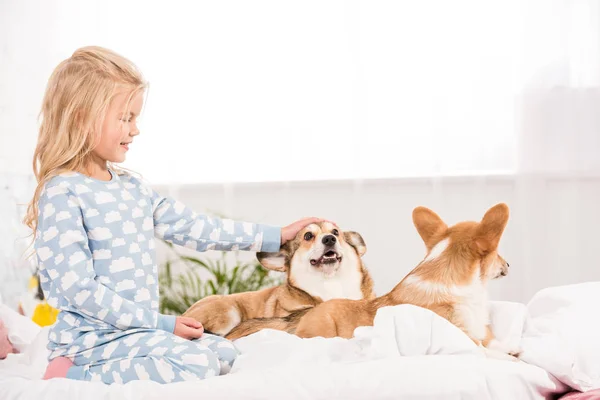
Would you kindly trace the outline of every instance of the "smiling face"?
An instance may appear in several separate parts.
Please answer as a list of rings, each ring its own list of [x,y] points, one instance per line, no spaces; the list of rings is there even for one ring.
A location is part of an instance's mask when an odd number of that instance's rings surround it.
[[[114,98],[110,104],[105,117],[102,123],[100,138],[98,143],[92,152],[94,157],[104,163],[109,162],[120,163],[125,161],[127,152],[134,137],[140,133],[137,125],[137,121],[143,105],[143,92],[139,91],[133,94],[129,91],[120,91]]]
[[[295,253],[294,257],[298,257],[300,262],[306,265],[310,264],[312,268],[320,270],[327,276],[331,276],[337,271],[344,256],[343,253],[339,229],[328,223],[324,223],[320,226],[315,224],[308,226],[304,231],[298,243],[298,248]]]
[[[361,236],[355,232],[343,232],[336,226],[328,222],[317,224],[311,224],[297,234],[294,240],[286,243],[278,253],[258,253],[257,256],[262,265],[266,268],[281,271],[288,271],[291,279],[296,279],[300,276],[311,276],[325,278],[333,277],[341,268],[347,264],[354,268],[361,263],[359,258],[366,252],[366,246]]]

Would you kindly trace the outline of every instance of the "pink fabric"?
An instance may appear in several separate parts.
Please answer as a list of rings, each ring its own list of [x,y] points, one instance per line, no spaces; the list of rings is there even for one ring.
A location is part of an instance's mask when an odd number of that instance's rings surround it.
[[[589,391],[584,393],[580,392],[571,392],[560,398],[562,400],[599,400],[600,398],[600,389],[596,389],[596,390]]]
[[[8,354],[13,353],[19,353],[10,341],[8,337],[8,330],[2,321],[0,319],[0,360],[6,358]]]
[[[43,378],[45,380],[55,378],[65,378],[70,367],[74,365],[72,361],[65,357],[58,357],[50,361],[47,368]]]

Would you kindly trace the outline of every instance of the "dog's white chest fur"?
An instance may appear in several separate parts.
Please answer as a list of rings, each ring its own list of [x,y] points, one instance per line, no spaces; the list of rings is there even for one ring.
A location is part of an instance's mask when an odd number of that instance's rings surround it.
[[[489,323],[489,317],[488,298],[486,290],[477,273],[471,284],[467,286],[461,286],[453,288],[453,293],[457,299],[455,306],[455,312],[459,315],[465,329],[474,338],[482,340],[486,337],[486,328]]]
[[[449,286],[435,282],[422,280],[419,276],[409,275],[405,280],[405,284],[416,288],[427,293],[427,296],[431,299],[452,297],[454,301],[454,308],[458,318],[464,328],[471,337],[482,340],[486,337],[486,328],[489,323],[489,313],[487,291],[479,276],[479,271],[476,271],[470,284],[459,286],[455,285]]]
[[[319,297],[324,301],[337,298],[345,298],[353,300],[358,300],[363,299],[363,294],[361,289],[361,285],[363,277],[361,272],[356,268],[357,262],[351,263],[344,258],[338,270],[333,277],[325,277],[322,272],[314,268],[298,268],[298,270],[292,270],[291,275],[297,287],[305,291],[315,297]]]

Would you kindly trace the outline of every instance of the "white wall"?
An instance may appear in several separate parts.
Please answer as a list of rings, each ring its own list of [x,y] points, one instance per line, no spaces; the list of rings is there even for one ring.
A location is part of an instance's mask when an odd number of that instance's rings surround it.
[[[258,184],[247,184],[225,187],[218,185],[189,185],[176,188],[156,187],[159,192],[172,195],[194,209],[201,211],[207,209],[240,219],[275,224],[286,224],[304,216],[319,216],[335,220],[342,229],[358,231],[366,241],[368,249],[364,259],[374,278],[376,294],[382,294],[389,290],[424,257],[424,247],[412,224],[411,213],[415,206],[424,205],[433,209],[449,224],[465,220],[479,220],[487,208],[498,202],[506,202],[511,209],[511,217],[500,246],[502,254],[511,264],[510,276],[490,284],[491,298],[527,302],[535,292],[544,287],[600,279],[600,265],[597,254],[598,233],[597,228],[600,224],[600,177],[591,177],[574,180],[563,177],[535,177],[516,179],[508,177],[451,178],[443,180],[429,180],[425,179],[368,181],[361,184],[348,181]]]

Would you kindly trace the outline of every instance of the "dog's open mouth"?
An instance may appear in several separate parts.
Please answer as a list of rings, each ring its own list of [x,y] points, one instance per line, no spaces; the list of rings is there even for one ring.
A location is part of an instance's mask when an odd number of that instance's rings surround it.
[[[311,259],[310,261],[311,265],[315,266],[340,262],[342,258],[337,252],[333,250],[326,251],[320,258],[316,259]]]

